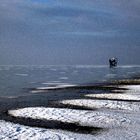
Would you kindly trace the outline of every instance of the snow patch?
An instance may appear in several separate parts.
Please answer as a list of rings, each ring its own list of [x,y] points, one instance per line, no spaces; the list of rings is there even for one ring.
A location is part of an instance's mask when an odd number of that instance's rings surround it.
[[[57,130],[46,129],[34,127],[34,128],[22,125],[12,123],[8,122],[7,122],[0,120],[0,139],[3,140],[16,140],[14,139],[23,140],[61,140],[74,140],[76,139],[81,140],[87,139],[87,136],[81,134],[77,134],[70,132],[63,131]],[[91,140],[91,136],[89,134],[88,136],[90,140]]]
[[[135,93],[136,95],[136,93],[140,95],[140,85],[128,85],[124,86],[120,86],[120,87],[128,89],[128,90],[123,92],[128,93],[130,94],[130,93],[134,95]]]
[[[106,108],[118,110],[122,110],[133,111],[138,111],[140,110],[140,106],[139,105],[135,103],[131,103],[122,101],[116,101],[104,100],[100,100],[84,99],[76,99],[72,100],[66,100],[60,101],[58,102],[66,105],[75,105],[79,106],[83,107],[82,106],[91,108],[95,109],[93,108]]]
[[[120,89],[123,88],[128,89],[128,90],[118,90],[120,91],[124,92],[122,93],[110,93],[96,94],[88,94],[84,96],[88,97],[103,98],[108,99],[116,99],[120,100],[118,99],[122,100],[120,99],[127,100],[135,100],[140,101],[140,85],[130,85],[126,86],[120,86]],[[113,91],[119,91],[117,90],[115,90]]]
[[[74,123],[78,124],[82,126],[90,126],[97,127],[110,128],[124,125],[130,122],[130,121],[131,120],[127,119],[121,115],[118,115],[110,113],[105,113],[97,111],[90,111],[80,110],[66,109],[54,108],[36,107],[28,107],[30,108],[26,108],[14,110],[11,110],[10,109],[9,114],[15,117],[22,117],[36,119],[38,119],[54,120],[69,123]]]
[[[110,93],[108,94],[89,94],[84,96],[88,97],[92,97],[99,98],[112,99],[117,99],[130,100],[135,100],[140,101],[140,95],[136,95],[122,94],[116,94]]]

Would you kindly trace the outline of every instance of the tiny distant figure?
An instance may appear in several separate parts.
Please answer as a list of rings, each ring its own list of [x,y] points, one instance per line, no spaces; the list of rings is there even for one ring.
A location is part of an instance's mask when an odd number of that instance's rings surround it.
[[[110,58],[109,60],[110,68],[117,67],[118,59],[113,57],[114,58]]]

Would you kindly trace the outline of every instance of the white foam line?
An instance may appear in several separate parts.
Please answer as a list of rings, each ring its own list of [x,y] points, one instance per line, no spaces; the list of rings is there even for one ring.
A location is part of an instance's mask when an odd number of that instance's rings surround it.
[[[80,125],[83,126],[104,127],[105,128],[119,127],[118,126],[126,125],[131,122],[130,121],[130,120],[125,117],[121,115],[111,114],[95,111],[76,110],[70,109],[51,108],[39,107],[28,107],[30,108],[26,108],[14,110],[11,110],[10,109],[9,114],[15,117],[21,117],[37,119],[55,120],[63,122],[71,123],[75,123]]]
[[[39,87],[34,90],[30,91],[33,93],[43,92],[43,90],[50,90],[57,89],[61,89],[69,87],[75,87],[77,85],[69,84],[64,84],[55,86],[43,87]]]
[[[140,109],[139,105],[134,103],[132,103],[121,101],[114,101],[104,100],[100,100],[84,99],[76,99],[72,100],[66,100],[60,101],[60,103],[70,105],[77,105],[82,107],[82,106],[91,108],[95,109],[93,108],[105,108],[119,110],[135,111],[139,111]]]
[[[47,83],[43,83],[41,84],[48,85],[68,85],[68,83],[55,82],[45,82]]]
[[[39,87],[36,89],[40,90],[44,90],[47,89],[45,90],[50,89],[59,89],[60,88],[73,87],[77,85],[71,85],[67,84],[69,85],[60,85],[49,87]]]

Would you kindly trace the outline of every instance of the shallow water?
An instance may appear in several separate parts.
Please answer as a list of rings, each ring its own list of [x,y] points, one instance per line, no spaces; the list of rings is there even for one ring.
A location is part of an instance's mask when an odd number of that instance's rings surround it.
[[[18,66],[14,66],[10,65],[8,66],[0,66],[0,95],[1,97],[6,96],[19,96],[28,94],[25,89],[31,88],[48,87],[54,87],[62,85],[62,86],[69,85],[76,85],[83,84],[96,83],[110,80],[120,78],[126,78],[134,76],[140,74],[140,66],[120,66],[114,69],[111,69],[107,66],[101,65],[95,66],[97,65],[84,66],[86,65],[68,66]]]
[[[123,86],[118,87],[118,85],[104,86],[88,86],[96,83],[100,83],[115,79],[122,79],[140,75],[140,66],[122,66],[111,70],[108,66],[0,66],[0,72],[1,76],[0,81],[0,118],[2,126],[0,130],[4,138],[16,139],[25,135],[27,138],[36,136],[36,133],[41,136],[42,128],[46,128],[44,132],[49,129],[53,130],[58,137],[63,139],[61,135],[60,130],[66,134],[67,131],[71,135],[75,134],[75,138],[81,139],[81,136],[88,136],[82,139],[93,139],[93,137],[101,139],[105,138],[112,139],[115,135],[116,139],[134,139],[139,138],[139,124],[139,113],[139,85]],[[20,109],[20,113],[27,108],[27,112],[23,112],[23,116],[13,116]],[[40,127],[40,132],[31,127]],[[46,138],[47,133],[43,133],[43,138]],[[71,86],[82,85],[84,86],[71,87]],[[28,135],[29,129],[31,129],[29,133],[35,135]],[[26,128],[23,126],[30,126],[30,128]],[[36,119],[31,117],[36,115]],[[16,112],[10,113],[12,110]],[[68,139],[64,135],[64,139]],[[64,88],[66,87],[70,87],[72,88]],[[8,122],[14,122],[12,123],[6,123]],[[54,135],[50,133],[52,137]],[[133,138],[129,137],[133,136]]]

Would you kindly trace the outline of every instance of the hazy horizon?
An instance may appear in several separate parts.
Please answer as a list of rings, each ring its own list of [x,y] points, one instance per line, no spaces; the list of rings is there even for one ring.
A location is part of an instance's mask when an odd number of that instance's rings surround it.
[[[139,57],[140,47],[140,1],[138,0],[129,1],[127,0],[116,0],[118,1],[110,0],[63,0],[1,0],[0,3],[0,65],[99,65],[101,64],[106,65],[109,58],[114,56],[118,58],[120,65],[124,64],[129,65],[134,64],[140,64],[140,55]]]

